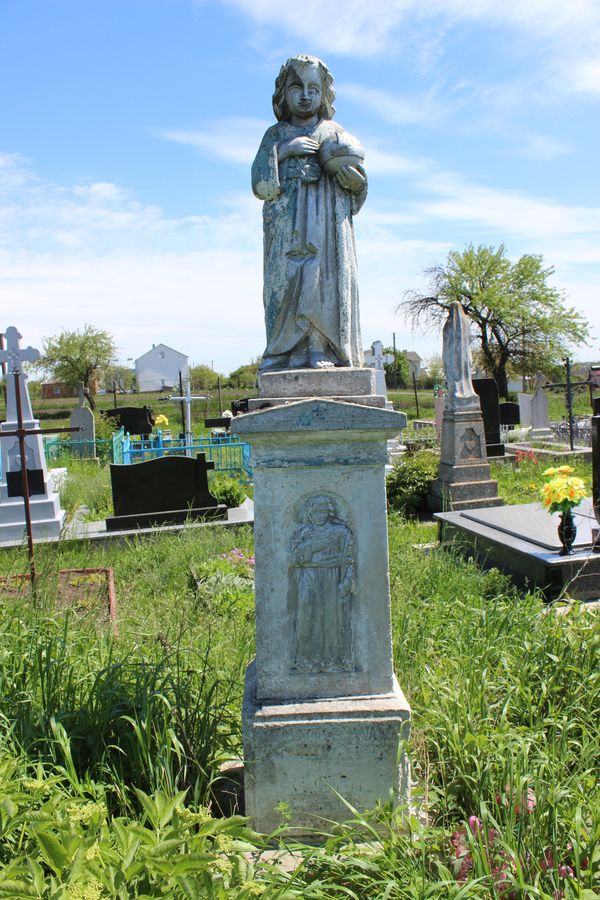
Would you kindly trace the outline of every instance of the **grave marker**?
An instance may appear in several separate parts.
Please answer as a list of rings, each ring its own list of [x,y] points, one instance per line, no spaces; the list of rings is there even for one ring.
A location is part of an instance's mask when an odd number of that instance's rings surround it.
[[[181,523],[189,519],[226,518],[227,507],[216,500],[209,491],[207,471],[214,468],[214,462],[207,462],[204,454],[200,453],[194,459],[184,456],[167,456],[131,465],[111,464],[110,469],[114,515],[106,519],[107,531],[143,528],[155,525]]]
[[[59,537],[66,513],[60,508],[59,498],[47,469],[39,421],[34,419],[25,374],[22,370],[22,362],[35,362],[40,356],[39,351],[31,347],[20,349],[21,335],[13,325],[5,331],[6,348],[0,351],[0,362],[6,365],[7,420],[0,424],[0,542],[18,541],[26,532],[33,573],[33,538]],[[47,429],[45,433],[70,432],[72,428]]]

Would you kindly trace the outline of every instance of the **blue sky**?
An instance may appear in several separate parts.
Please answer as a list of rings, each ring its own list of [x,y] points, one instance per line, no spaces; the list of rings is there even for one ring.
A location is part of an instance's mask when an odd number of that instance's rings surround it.
[[[273,122],[271,95],[280,64],[298,51],[325,59],[335,77],[337,119],[365,145],[370,197],[355,221],[364,347],[379,339],[430,356],[441,351],[440,335],[413,333],[395,310],[405,291],[426,286],[422,271],[468,243],[505,244],[509,257],[538,252],[556,270],[553,282],[593,325],[594,340],[574,355],[584,359],[600,357],[600,3],[596,0],[369,0],[304,0],[303,5],[251,0],[0,0],[0,292],[3,328],[16,324],[28,345],[40,346],[43,337],[90,323],[114,334],[123,362],[161,341],[226,373],[263,351],[261,203],[250,192],[249,169],[263,131]]]

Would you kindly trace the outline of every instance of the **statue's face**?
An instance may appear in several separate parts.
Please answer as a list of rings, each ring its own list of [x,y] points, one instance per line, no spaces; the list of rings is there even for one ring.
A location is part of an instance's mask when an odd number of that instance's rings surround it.
[[[325,525],[329,520],[331,512],[329,503],[326,501],[314,501],[310,508],[309,517],[313,524],[318,525]]]
[[[308,119],[317,114],[320,108],[322,99],[322,87],[320,74],[317,66],[313,64],[308,64],[289,71],[287,78],[285,90],[285,96],[288,108],[292,116],[302,119]]]

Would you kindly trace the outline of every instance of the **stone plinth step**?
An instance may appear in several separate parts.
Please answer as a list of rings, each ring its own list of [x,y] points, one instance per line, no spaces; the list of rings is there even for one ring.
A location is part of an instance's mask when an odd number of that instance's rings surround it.
[[[290,397],[266,397],[252,398],[248,400],[248,411],[253,412],[297,402],[308,399],[306,396],[292,396]],[[378,408],[386,408],[386,401],[385,396],[375,395],[347,395],[327,396],[326,399]],[[325,399],[318,395],[314,395],[315,398]]]
[[[258,377],[259,397],[295,399],[313,397],[326,397],[330,398],[343,397],[348,398],[356,396],[377,396],[375,369],[365,368],[337,367],[321,369],[294,369],[261,373]]]

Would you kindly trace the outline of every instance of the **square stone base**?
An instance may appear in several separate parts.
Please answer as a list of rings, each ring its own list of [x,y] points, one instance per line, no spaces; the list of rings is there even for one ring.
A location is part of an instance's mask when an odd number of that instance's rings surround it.
[[[375,369],[364,368],[338,367],[340,368],[308,369],[293,369],[261,373],[258,377],[259,397],[295,399],[313,397],[326,397],[377,396]]]
[[[45,495],[30,495],[30,511],[32,522],[32,530],[34,540],[59,537],[65,520],[65,513],[60,507],[59,493],[53,492]],[[8,497],[6,485],[0,485],[0,543],[20,541],[26,539],[26,532],[24,502],[22,497]]]
[[[245,810],[257,832],[269,833],[285,823],[295,834],[321,828],[331,829],[331,822],[342,822],[352,817],[350,811],[337,794],[360,811],[373,807],[379,801],[409,802],[408,763],[400,742],[408,739],[410,730],[410,708],[396,681],[392,694],[257,704],[255,697],[255,665],[248,666],[242,718],[243,722]],[[289,815],[289,819],[282,813],[281,804]]]

